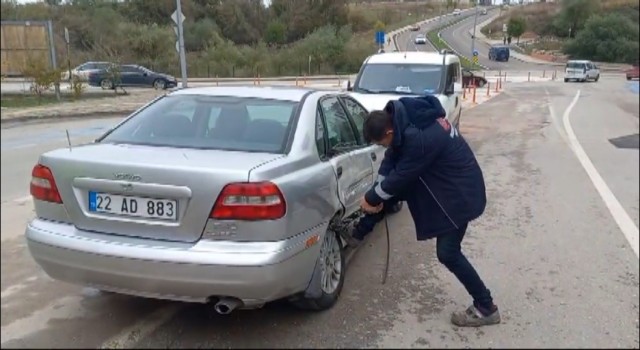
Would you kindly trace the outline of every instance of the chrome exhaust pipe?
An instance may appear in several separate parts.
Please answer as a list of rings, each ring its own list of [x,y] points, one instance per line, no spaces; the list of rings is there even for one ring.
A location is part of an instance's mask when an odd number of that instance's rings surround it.
[[[219,300],[214,306],[215,311],[220,314],[225,315],[229,314],[234,310],[243,304],[241,300],[235,298],[225,297]]]

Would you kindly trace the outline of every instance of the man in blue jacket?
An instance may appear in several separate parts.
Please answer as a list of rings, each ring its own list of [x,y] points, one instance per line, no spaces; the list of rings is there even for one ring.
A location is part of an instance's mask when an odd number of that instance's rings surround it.
[[[473,304],[464,311],[453,313],[451,319],[455,325],[475,327],[500,323],[500,315],[489,290],[473,267],[461,251],[461,244],[469,222],[479,217],[484,211],[486,204],[485,186],[482,172],[472,150],[458,131],[445,117],[445,112],[438,99],[432,96],[413,98],[408,97],[389,102],[383,111],[372,111],[365,121],[363,132],[366,140],[388,148],[383,162],[389,170],[385,177],[373,188],[367,192],[361,203],[362,209],[370,214],[383,210],[383,203],[393,198],[402,199],[406,201],[415,224],[416,234],[419,241],[436,238],[437,259],[450,270],[464,286],[473,299]]]

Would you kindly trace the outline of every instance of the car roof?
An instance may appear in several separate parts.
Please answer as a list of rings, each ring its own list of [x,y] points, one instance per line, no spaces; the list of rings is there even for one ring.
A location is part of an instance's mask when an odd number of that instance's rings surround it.
[[[375,54],[369,57],[365,60],[365,64],[383,64],[396,63],[419,64],[429,64],[442,65],[443,55],[435,52],[406,51],[408,52],[394,52]],[[459,62],[459,58],[455,55],[451,54],[446,54],[446,64],[456,63]]]
[[[331,93],[338,93],[338,91],[323,90],[300,87],[276,86],[266,86],[262,87],[256,86],[222,86],[218,87],[202,87],[186,88],[173,91],[168,95],[192,95],[215,96],[229,96],[245,98],[272,99],[299,102],[307,95],[314,92],[319,92],[324,94]]]
[[[589,60],[571,60],[567,61],[567,63],[588,63],[592,61]]]

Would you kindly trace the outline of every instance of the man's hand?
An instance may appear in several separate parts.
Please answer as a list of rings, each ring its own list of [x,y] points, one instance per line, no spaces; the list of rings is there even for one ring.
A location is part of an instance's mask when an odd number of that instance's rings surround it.
[[[372,206],[368,203],[364,197],[363,197],[360,202],[361,207],[364,212],[371,214],[380,212],[383,208],[383,203],[377,206]]]

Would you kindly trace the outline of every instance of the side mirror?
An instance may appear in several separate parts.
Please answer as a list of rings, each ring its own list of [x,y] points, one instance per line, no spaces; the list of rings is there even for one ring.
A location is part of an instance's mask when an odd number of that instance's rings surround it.
[[[347,83],[347,88],[346,86],[347,91],[353,91],[353,87],[351,85],[350,79]]]
[[[457,94],[459,94],[463,93],[463,85],[462,83],[454,82],[453,85],[453,92]]]
[[[452,95],[456,93],[461,93],[463,92],[463,88],[461,83],[456,82],[452,82],[445,90],[445,95]]]

